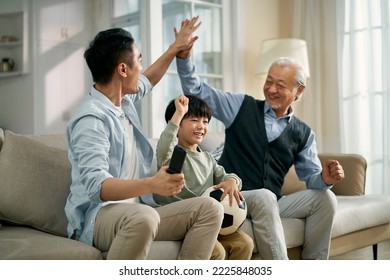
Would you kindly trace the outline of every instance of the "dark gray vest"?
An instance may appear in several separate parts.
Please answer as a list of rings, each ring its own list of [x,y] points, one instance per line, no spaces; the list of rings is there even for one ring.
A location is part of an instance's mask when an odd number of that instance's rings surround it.
[[[301,151],[306,143],[310,133],[310,128],[293,115],[287,126],[278,138],[269,143],[266,134],[264,118],[264,101],[255,100],[254,98],[246,95],[239,111],[234,121],[230,127],[225,130],[225,141],[224,150],[218,163],[225,167],[226,172],[236,173],[242,180],[243,184],[242,190],[249,190],[262,188],[266,188],[272,191],[279,199],[281,196],[281,191],[285,176],[290,168],[294,163],[296,155]]]

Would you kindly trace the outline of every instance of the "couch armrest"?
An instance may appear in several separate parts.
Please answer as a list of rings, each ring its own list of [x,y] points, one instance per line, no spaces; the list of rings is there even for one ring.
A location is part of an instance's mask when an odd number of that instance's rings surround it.
[[[321,153],[319,157],[322,163],[329,159],[334,159],[340,162],[343,167],[345,174],[345,178],[340,182],[334,185],[331,190],[337,195],[364,195],[365,191],[366,172],[367,164],[365,158],[359,155],[355,154],[325,153]],[[294,166],[292,166],[286,176],[282,190],[282,193],[285,195],[289,194],[306,189],[305,183],[299,180],[296,174]]]
[[[323,153],[318,155],[322,163],[329,159],[334,159],[338,161],[343,167],[345,173],[345,177],[342,181],[338,183],[333,186],[332,191],[337,195],[364,195],[365,191],[366,174],[367,164],[365,158],[360,155],[356,154]]]

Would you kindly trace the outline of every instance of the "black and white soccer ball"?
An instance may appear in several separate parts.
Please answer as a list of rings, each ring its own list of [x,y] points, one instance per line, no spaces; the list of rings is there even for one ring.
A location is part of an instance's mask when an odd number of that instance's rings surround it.
[[[233,202],[232,206],[229,205],[229,196],[227,195],[221,202],[220,199],[223,193],[223,189],[214,189],[213,187],[209,187],[201,196],[208,196],[213,198],[222,203],[224,210],[224,217],[221,228],[219,234],[223,235],[227,235],[233,233],[239,229],[244,222],[246,218],[247,214],[247,205],[244,199],[239,205],[234,197]]]

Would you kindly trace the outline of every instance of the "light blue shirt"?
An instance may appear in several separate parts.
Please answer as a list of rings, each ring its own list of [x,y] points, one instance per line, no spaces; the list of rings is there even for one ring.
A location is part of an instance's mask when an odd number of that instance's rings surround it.
[[[224,124],[226,129],[230,127],[239,111],[245,96],[243,93],[236,93],[226,92],[213,88],[205,83],[201,82],[199,77],[196,74],[196,68],[192,63],[191,59],[184,59],[176,58],[177,68],[183,90],[187,94],[195,95],[207,102],[212,111],[213,116]],[[314,132],[311,130],[308,140],[302,151],[298,153],[294,164],[296,172],[300,180],[306,182],[307,188],[316,189],[328,189],[332,187],[327,185],[323,181],[321,176],[322,168],[317,151]],[[274,112],[265,101],[264,114],[265,124],[268,142],[270,142],[278,137],[286,127],[293,114],[292,107],[289,108],[289,113],[281,118],[277,118]]]
[[[127,165],[126,155],[129,148],[128,136],[121,120],[126,117],[133,125],[138,155],[139,173],[140,178],[151,176],[151,165],[153,157],[153,150],[145,136],[143,135],[139,118],[134,103],[142,99],[153,87],[146,77],[141,75],[139,81],[139,94],[130,94],[123,98],[121,105],[123,112],[117,108],[107,97],[93,87],[88,95],[84,98],[74,116],[69,122],[67,127],[68,155],[72,168],[72,182],[65,209],[68,220],[68,236],[88,244],[92,245],[95,219],[98,211],[109,202],[102,201],[100,197],[101,185],[103,181],[110,177],[121,178],[125,177]]]

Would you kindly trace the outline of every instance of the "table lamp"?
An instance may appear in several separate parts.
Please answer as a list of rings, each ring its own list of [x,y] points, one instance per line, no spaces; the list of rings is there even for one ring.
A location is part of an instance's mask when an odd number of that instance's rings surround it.
[[[307,46],[305,41],[300,39],[290,38],[283,38],[281,39],[270,39],[262,41],[260,50],[260,54],[258,60],[256,68],[256,77],[264,77],[267,75],[269,68],[273,61],[280,57],[286,57],[293,58],[301,64],[305,70],[308,78],[310,77],[310,71],[308,57]]]

